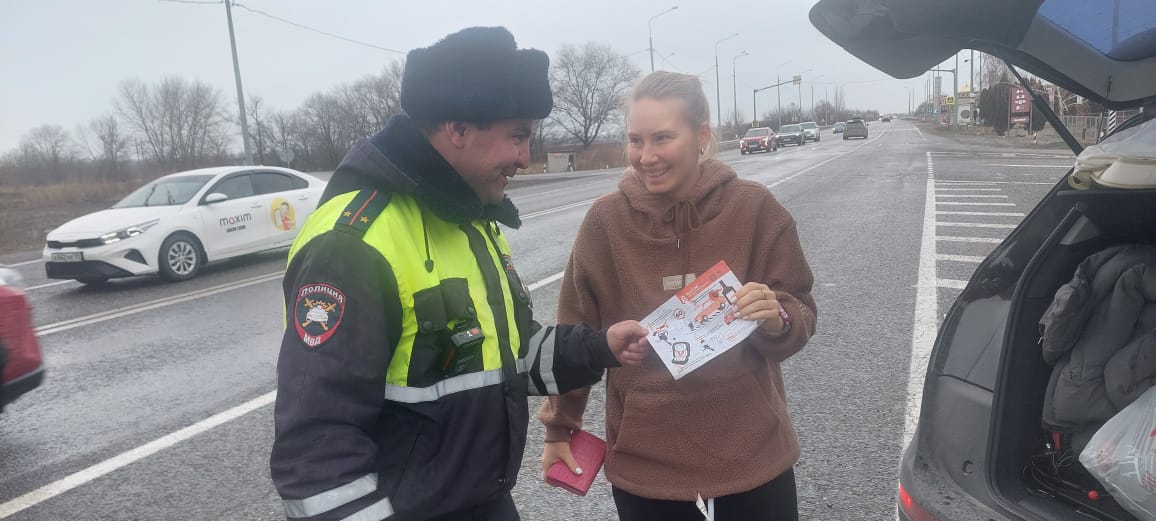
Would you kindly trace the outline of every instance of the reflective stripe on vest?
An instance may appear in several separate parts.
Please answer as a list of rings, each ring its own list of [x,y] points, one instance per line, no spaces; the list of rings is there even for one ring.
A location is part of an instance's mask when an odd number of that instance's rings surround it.
[[[523,360],[518,360],[514,371],[502,371],[501,344],[507,341],[512,359],[517,359],[523,342],[516,324],[514,302],[501,255],[509,255],[509,247],[503,235],[497,234],[490,223],[477,221],[465,226],[474,236],[475,247],[484,242],[486,255],[480,261],[490,263],[500,279],[502,309],[494,309],[488,301],[487,284],[466,232],[457,225],[440,219],[428,210],[423,211],[412,197],[393,194],[387,206],[368,228],[362,240],[383,255],[393,270],[398,286],[398,295],[402,313],[401,333],[386,375],[386,399],[409,403],[435,400],[450,393],[498,384],[510,375],[524,374],[528,368]],[[418,385],[411,385],[411,365],[415,359],[414,344],[422,330],[415,312],[415,296],[452,279],[463,279],[468,287],[468,296],[477,323],[485,336],[481,346],[482,367],[476,371]],[[332,198],[314,212],[307,221],[290,251],[290,261],[300,247],[313,238],[330,230],[357,193],[352,192]],[[426,233],[429,239],[429,258],[435,262],[433,272],[426,271]],[[446,323],[424,324],[439,330],[446,327]],[[500,328],[497,318],[500,314],[504,320]]]

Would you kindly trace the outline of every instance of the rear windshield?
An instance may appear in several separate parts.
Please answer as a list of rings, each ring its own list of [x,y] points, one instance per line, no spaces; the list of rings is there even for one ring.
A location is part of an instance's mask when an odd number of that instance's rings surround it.
[[[787,133],[792,133],[797,132],[801,129],[799,125],[786,125],[781,128],[780,132]]]
[[[1117,59],[1135,59],[1156,56],[1156,11],[1153,0],[1111,0],[1099,1],[1077,0],[1046,0],[1038,11],[1039,15],[1055,24],[1098,51]]]
[[[756,129],[751,129],[746,132],[745,137],[763,137],[769,135],[769,128],[754,128]]]
[[[851,120],[846,123],[846,126],[864,126],[864,122],[861,120]]]

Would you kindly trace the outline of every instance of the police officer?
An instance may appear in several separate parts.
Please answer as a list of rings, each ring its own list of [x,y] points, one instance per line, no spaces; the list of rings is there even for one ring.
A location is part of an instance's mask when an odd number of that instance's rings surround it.
[[[501,226],[519,227],[518,212],[503,190],[517,169],[526,167],[532,120],[547,117],[553,102],[547,75],[548,57],[539,50],[517,49],[513,36],[503,28],[469,28],[408,54],[401,87],[401,104],[407,115],[393,117],[379,134],[354,144],[332,177],[319,206],[303,226],[291,250],[284,280],[286,325],[280,353],[271,473],[290,520],[518,520],[511,495],[526,443],[528,394],[558,394],[598,382],[605,367],[639,363],[647,351],[646,330],[636,322],[622,322],[601,333],[580,325],[542,328],[532,319],[530,293],[516,273]]]

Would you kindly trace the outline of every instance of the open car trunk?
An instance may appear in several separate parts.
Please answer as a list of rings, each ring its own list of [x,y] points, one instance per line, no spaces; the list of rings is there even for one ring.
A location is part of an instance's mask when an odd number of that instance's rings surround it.
[[[1041,421],[1045,395],[1054,367],[1045,363],[1041,354],[1039,321],[1060,287],[1071,280],[1077,266],[1088,256],[1112,246],[1135,244],[1156,245],[1156,190],[1066,190],[1058,191],[1050,202],[1050,213],[1063,216],[1051,234],[1026,268],[1013,297],[999,379],[994,396],[991,441],[989,456],[991,485],[1008,504],[1046,519],[1096,519],[1121,521],[1133,519],[1080,464],[1070,435],[1057,436],[1043,427]],[[1094,499],[1088,495],[1095,490]]]
[[[1117,245],[1156,245],[1156,162],[1152,163],[1152,182],[1147,189],[1073,188],[1063,179],[980,266],[944,321],[929,365],[918,434],[906,452],[901,474],[900,511],[915,519],[956,520],[1006,518],[1041,520],[1136,520],[1080,465],[1071,435],[1054,433],[1044,428],[1043,413],[1053,369],[1042,356],[1040,321],[1061,286],[1071,281],[1077,266],[1092,254]],[[964,49],[980,50],[1113,110],[1145,106],[1145,115],[1117,129],[1117,134],[1156,111],[1156,4],[1151,0],[820,0],[810,12],[811,22],[825,35],[861,60],[899,79],[919,76]],[[1034,100],[1054,126],[1060,122],[1038,95]],[[1078,154],[1082,149],[1066,129],[1056,128]]]

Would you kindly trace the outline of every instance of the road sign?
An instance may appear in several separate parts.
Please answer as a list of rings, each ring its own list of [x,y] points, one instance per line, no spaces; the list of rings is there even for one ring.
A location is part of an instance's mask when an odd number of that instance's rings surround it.
[[[947,96],[946,100],[946,104],[949,105],[954,105],[955,103],[955,97],[953,96]]]
[[[801,84],[802,76],[800,75],[794,75],[792,81],[793,84],[797,85]]]
[[[276,153],[281,160],[285,162],[287,166],[290,165],[295,158],[295,154],[293,148],[289,148],[285,149],[277,149]]]

